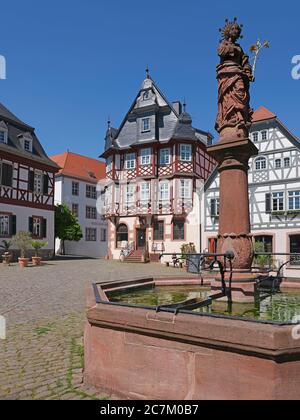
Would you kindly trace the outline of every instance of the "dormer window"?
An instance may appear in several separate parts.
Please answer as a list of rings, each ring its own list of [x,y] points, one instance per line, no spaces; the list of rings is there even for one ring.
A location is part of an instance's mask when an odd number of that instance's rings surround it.
[[[9,143],[8,142],[8,129],[6,123],[2,121],[0,124],[0,143],[5,144]]]
[[[19,136],[22,146],[25,151],[29,153],[32,153],[33,149],[33,139],[30,133],[26,133]]]
[[[145,91],[143,94],[143,101],[147,101],[148,100],[150,96],[149,91]]]
[[[145,133],[151,131],[150,124],[150,118],[145,118],[143,119],[142,120],[142,132]]]

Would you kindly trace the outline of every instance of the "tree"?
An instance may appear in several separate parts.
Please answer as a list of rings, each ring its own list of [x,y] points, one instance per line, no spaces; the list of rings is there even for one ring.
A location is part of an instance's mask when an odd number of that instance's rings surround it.
[[[77,219],[70,210],[67,205],[57,205],[55,209],[55,237],[61,240],[61,249],[62,255],[65,255],[65,241],[72,241],[79,242],[83,237],[82,231]]]

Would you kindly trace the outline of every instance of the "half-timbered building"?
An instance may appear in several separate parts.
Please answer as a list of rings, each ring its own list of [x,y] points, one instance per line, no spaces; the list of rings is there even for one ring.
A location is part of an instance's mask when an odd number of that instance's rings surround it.
[[[265,252],[278,253],[300,253],[300,141],[274,114],[262,106],[254,114],[251,132],[251,138],[259,150],[259,155],[250,160],[249,181],[250,208],[252,231],[255,241],[263,244]],[[220,208],[219,203],[219,176],[215,170],[205,185],[205,200],[203,200],[203,211],[205,218],[203,240],[203,246],[213,252],[216,248],[216,241]],[[300,277],[300,261],[294,258],[286,268],[285,273],[287,277]],[[275,263],[279,266],[290,258],[287,257],[277,257]],[[232,191],[232,198],[234,201],[234,191]]]
[[[109,126],[106,137],[105,153],[107,178],[110,182],[106,189],[105,213],[109,223],[109,257],[118,259],[123,248],[138,259],[144,249],[148,249],[152,260],[156,260],[163,250],[167,253],[180,252],[182,244],[193,243],[199,252],[201,239],[200,202],[200,191],[215,167],[215,163],[206,152],[207,146],[212,140],[212,136],[208,133],[192,126],[192,119],[179,102],[170,103],[148,74],[119,129],[115,129]]]
[[[20,120],[0,103],[0,243],[4,240],[10,240],[17,232],[22,231],[30,232],[33,238],[42,240],[49,243],[42,252],[44,257],[52,257],[54,252],[54,190],[55,186],[54,175],[58,169],[57,165],[49,159],[37,137],[33,128]],[[18,254],[16,249],[13,254]]]

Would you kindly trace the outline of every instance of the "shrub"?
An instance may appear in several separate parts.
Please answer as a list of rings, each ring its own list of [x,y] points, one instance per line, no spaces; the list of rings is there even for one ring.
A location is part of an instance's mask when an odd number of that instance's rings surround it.
[[[21,258],[26,258],[26,255],[28,251],[31,247],[32,243],[32,238],[30,233],[28,232],[24,232],[20,231],[13,237],[12,242],[16,247],[20,250]]]

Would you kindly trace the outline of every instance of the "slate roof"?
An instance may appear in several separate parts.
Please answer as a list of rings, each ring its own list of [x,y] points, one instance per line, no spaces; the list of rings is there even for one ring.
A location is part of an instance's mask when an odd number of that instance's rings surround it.
[[[205,132],[192,127],[192,119],[190,115],[185,112],[179,115],[176,108],[172,105],[149,75],[143,82],[141,88],[138,93],[118,130],[111,128],[107,131],[105,139],[105,152],[101,157],[106,157],[110,150],[123,149],[129,149],[140,144],[148,144],[156,142],[165,143],[173,139],[183,140],[200,141],[207,146],[207,141],[212,138],[211,134]],[[148,139],[146,134],[141,133],[137,122],[139,118],[148,117],[153,117],[155,114],[158,119],[155,137],[153,131]],[[142,99],[145,92],[149,96],[147,100]]]
[[[106,167],[105,163],[89,157],[84,156],[70,152],[66,152],[51,157],[52,160],[61,168],[57,176],[63,175],[67,177],[73,178],[80,179],[89,183],[96,183],[100,180],[106,178]]]
[[[35,129],[22,121],[17,117],[2,104],[0,102],[0,123],[3,122],[6,124],[8,131],[8,143],[6,144],[0,143],[0,150],[9,153],[15,154],[21,157],[25,157],[27,159],[39,162],[52,167],[56,169],[59,169],[55,163],[51,161],[43,148],[40,142],[35,133]],[[33,140],[33,149],[32,153],[24,150],[21,143],[20,137],[25,134],[30,134]]]

